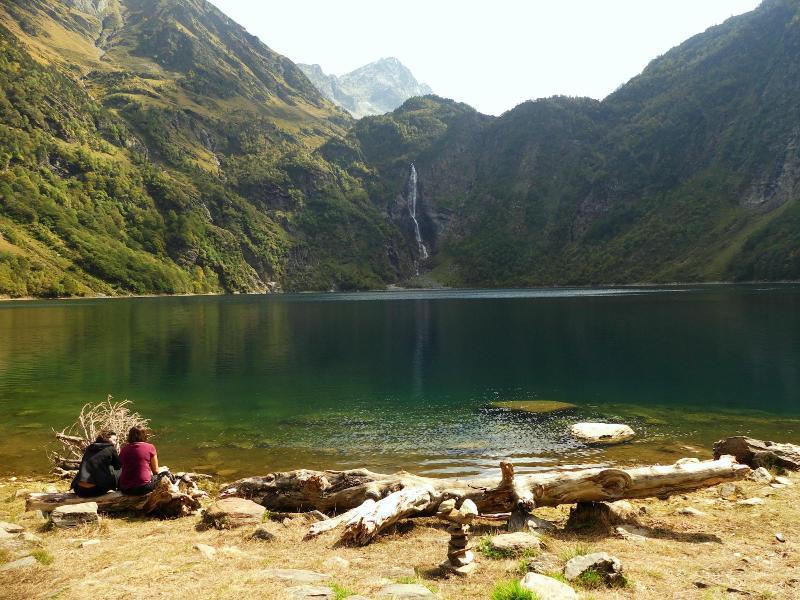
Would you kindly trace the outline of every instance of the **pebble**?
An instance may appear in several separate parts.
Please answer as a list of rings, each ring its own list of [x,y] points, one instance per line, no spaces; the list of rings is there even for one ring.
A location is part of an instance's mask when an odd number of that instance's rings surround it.
[[[780,533],[776,533],[775,537],[777,541],[783,543],[786,541],[784,536],[783,534],[779,532]]]

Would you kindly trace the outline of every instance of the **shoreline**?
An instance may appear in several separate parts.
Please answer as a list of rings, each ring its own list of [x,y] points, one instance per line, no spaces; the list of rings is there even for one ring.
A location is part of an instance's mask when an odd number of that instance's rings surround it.
[[[527,291],[558,290],[602,290],[625,289],[713,287],[746,287],[763,285],[790,286],[800,284],[800,280],[790,280],[768,281],[725,281],[641,283],[582,285],[548,285],[524,287],[405,287],[392,283],[381,289],[343,291],[345,290],[312,290],[296,291],[232,293],[226,292],[159,294],[154,293],[109,295],[46,297],[29,296],[16,298],[0,295],[0,303],[57,302],[68,301],[119,300],[175,298],[232,297],[259,297],[315,295],[373,294],[407,292],[430,292]]]

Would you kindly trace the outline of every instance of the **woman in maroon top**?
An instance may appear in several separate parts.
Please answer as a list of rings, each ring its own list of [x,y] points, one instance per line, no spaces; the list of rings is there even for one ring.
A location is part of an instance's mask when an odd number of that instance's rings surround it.
[[[166,476],[172,478],[168,471],[159,472],[157,452],[155,446],[147,442],[147,433],[145,429],[136,425],[129,430],[128,442],[121,450],[119,456],[121,464],[121,470],[119,480],[119,490],[127,495],[143,495],[153,491],[160,479]]]

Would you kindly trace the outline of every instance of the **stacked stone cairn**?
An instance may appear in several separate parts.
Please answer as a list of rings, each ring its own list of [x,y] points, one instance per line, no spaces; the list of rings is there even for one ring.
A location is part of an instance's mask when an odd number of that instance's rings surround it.
[[[437,517],[449,523],[447,531],[451,535],[448,547],[447,560],[440,565],[443,570],[463,576],[471,574],[477,566],[469,537],[471,521],[478,516],[478,509],[472,500],[466,499],[457,510],[455,500],[448,500],[442,503],[437,513]]]

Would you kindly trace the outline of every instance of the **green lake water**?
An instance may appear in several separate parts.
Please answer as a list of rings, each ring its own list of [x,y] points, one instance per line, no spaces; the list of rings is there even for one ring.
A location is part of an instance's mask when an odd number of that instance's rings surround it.
[[[175,469],[200,469],[228,478],[294,468],[340,468],[363,466],[382,471],[402,468],[427,475],[472,474],[494,470],[501,458],[510,457],[521,471],[562,464],[613,462],[671,462],[683,456],[708,456],[714,439],[741,433],[783,441],[800,442],[800,285],[573,290],[441,291],[49,301],[0,303],[0,472],[47,469],[45,450],[53,431],[73,421],[82,404],[112,396],[134,400],[136,409],[152,420],[161,461]],[[573,422],[602,419],[627,422],[637,430],[636,442],[608,449],[586,448],[565,433]],[[578,405],[574,410],[546,415],[521,414],[490,408],[490,402],[527,399],[560,400]]]

